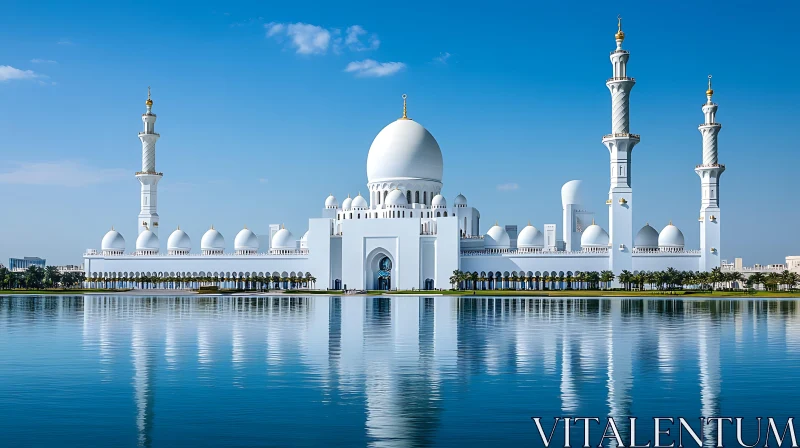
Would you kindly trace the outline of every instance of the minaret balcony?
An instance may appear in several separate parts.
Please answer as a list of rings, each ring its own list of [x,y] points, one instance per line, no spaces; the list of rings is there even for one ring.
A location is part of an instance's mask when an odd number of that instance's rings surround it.
[[[713,122],[711,123],[703,123],[698,126],[701,127],[708,126],[713,127],[721,127],[721,124],[719,123]]]
[[[720,168],[724,170],[725,169],[725,165],[723,164],[707,164],[709,165],[703,164],[699,164],[701,165],[696,165],[696,168]]]
[[[161,172],[149,171],[138,171],[140,172],[136,172],[135,175],[152,175],[163,176],[163,173]]]
[[[630,81],[635,82],[635,78],[631,77],[614,77],[607,79],[606,83],[610,82],[615,81]]]
[[[610,52],[610,55],[618,54],[622,53],[623,54],[629,54],[629,51],[621,49],[617,49],[615,50]]]
[[[604,141],[608,139],[619,138],[627,138],[636,140],[640,140],[640,135],[638,134],[624,133],[616,133],[612,134],[608,134],[603,136]]]

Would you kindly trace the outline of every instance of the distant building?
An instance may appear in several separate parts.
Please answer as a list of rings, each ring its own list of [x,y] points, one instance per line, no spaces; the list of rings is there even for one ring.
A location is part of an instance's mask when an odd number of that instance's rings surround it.
[[[39,266],[43,268],[46,266],[46,260],[38,257],[26,257],[22,258],[9,258],[9,270],[13,272],[18,272],[27,270],[31,266]]]
[[[787,256],[786,258],[786,262],[787,268],[788,270],[795,273],[800,274],[800,256]]]
[[[786,256],[786,264],[770,264],[766,265],[756,264],[752,266],[743,266],[743,258],[735,258],[733,264],[724,259],[721,264],[721,270],[724,272],[740,272],[746,277],[757,272],[766,274],[771,273],[780,273],[787,270],[797,273],[800,273],[800,256]]]
[[[56,266],[57,270],[58,268],[59,273],[64,274],[70,272],[79,273],[83,273],[84,269],[82,265],[62,265],[60,266]]]

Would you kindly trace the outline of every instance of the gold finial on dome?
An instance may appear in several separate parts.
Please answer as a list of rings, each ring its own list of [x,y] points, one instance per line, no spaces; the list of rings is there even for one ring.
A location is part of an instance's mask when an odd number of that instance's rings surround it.
[[[713,91],[711,83],[712,75],[709,74],[708,77],[708,89],[706,92],[707,96],[710,97],[713,95],[714,91]]]
[[[403,114],[401,118],[402,119],[407,120],[409,119],[407,115],[407,95],[405,94],[402,95],[403,103]]]
[[[621,15],[618,15],[618,31],[615,35],[616,40],[624,40],[625,36],[625,35],[621,28],[621,22],[622,20]]]
[[[146,101],[146,105],[149,107],[153,105],[153,100],[152,102],[151,95],[150,86],[148,86],[148,98]]]

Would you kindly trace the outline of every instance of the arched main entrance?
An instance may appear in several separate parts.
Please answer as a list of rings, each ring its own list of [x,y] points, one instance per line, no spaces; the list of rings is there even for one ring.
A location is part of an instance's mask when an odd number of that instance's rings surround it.
[[[391,277],[392,263],[388,256],[384,256],[379,260],[378,267],[379,268],[378,275],[377,290],[391,290]]]
[[[392,252],[384,248],[379,247],[372,250],[365,258],[364,289],[373,290],[383,290],[385,291],[397,288],[398,270],[397,264]]]

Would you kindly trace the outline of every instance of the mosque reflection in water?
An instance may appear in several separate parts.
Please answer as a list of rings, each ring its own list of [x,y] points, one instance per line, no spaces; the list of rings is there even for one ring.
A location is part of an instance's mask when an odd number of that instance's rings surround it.
[[[478,444],[505,438],[531,442],[537,440],[530,416],[650,416],[654,413],[688,417],[721,415],[723,356],[747,357],[747,344],[766,330],[765,341],[780,341],[783,350],[796,354],[800,349],[800,321],[797,302],[509,298],[403,297],[157,297],[94,296],[90,297],[48,299],[47,306],[5,298],[0,303],[0,317],[8,317],[25,307],[50,306],[51,314],[83,316],[83,347],[96,353],[96,372],[103,381],[118,381],[120,353],[129,349],[138,445],[151,446],[155,426],[180,426],[171,414],[203,402],[175,404],[184,393],[230,395],[265,424],[253,437],[272,437],[286,444],[328,439],[375,446],[420,446],[457,441]],[[736,377],[732,377],[725,403],[736,404]],[[292,420],[313,418],[315,429],[305,428]],[[623,423],[620,430],[626,435],[630,429]]]

